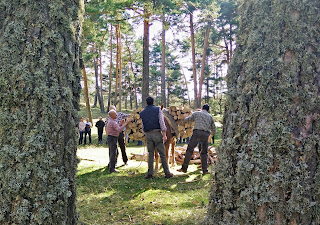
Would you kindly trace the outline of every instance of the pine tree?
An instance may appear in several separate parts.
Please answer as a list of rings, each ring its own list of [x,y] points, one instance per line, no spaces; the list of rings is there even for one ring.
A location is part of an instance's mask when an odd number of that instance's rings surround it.
[[[286,0],[282,1],[272,0],[242,0],[240,11],[240,31],[235,54],[230,66],[228,77],[228,100],[224,118],[223,139],[218,151],[219,160],[214,169],[214,183],[212,187],[206,224],[320,224],[320,92],[320,41],[319,37],[320,27],[320,0]]]
[[[79,54],[82,7],[81,1],[61,0],[51,1],[47,0],[39,1],[26,0],[22,1],[0,1],[0,120],[0,224],[77,224],[77,216],[75,204],[76,196],[75,186],[77,130],[80,88],[80,76]]]

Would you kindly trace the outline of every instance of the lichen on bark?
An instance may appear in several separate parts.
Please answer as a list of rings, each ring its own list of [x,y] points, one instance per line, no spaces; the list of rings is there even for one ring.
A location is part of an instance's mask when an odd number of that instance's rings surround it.
[[[240,0],[240,32],[238,36],[237,48],[227,76],[228,90],[228,99],[224,117],[223,140],[217,152],[219,160],[213,169],[214,173],[214,183],[211,190],[206,224],[320,224],[320,218],[320,107],[320,17],[319,13],[320,1],[316,0],[280,0]]]
[[[23,1],[12,0],[0,2],[0,128],[0,224],[77,224],[77,215],[75,205],[76,196],[75,187],[75,177],[77,161],[76,154],[76,132],[77,110],[79,106],[80,85],[79,54],[80,39],[83,4],[81,0],[76,1],[64,0],[48,1],[50,0],[36,1],[27,0]]]

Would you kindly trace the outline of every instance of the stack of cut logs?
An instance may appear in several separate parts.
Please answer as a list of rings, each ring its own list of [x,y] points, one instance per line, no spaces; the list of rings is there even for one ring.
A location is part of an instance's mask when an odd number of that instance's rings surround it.
[[[178,146],[176,146],[175,149],[175,159],[178,164],[183,164],[187,147],[187,146],[182,147]],[[209,146],[208,149],[208,156],[209,164],[214,164],[217,160],[217,155],[214,147],[213,146]],[[191,156],[190,164],[201,164],[200,153],[198,148],[195,148],[192,157]]]
[[[169,109],[169,114],[173,116],[174,119],[178,126],[179,133],[182,138],[190,137],[192,135],[194,124],[194,122],[190,122],[184,123],[183,121],[185,117],[185,113],[188,116],[192,114],[191,109],[187,107],[181,106],[170,106]]]
[[[131,118],[133,118],[133,121],[128,123],[126,127],[126,133],[127,133],[129,138],[133,140],[136,140],[145,141],[145,136],[142,127],[142,120],[140,117],[140,112],[144,109],[142,108],[136,110],[132,113]]]
[[[191,115],[191,111],[188,107],[180,106],[170,106],[169,109],[169,114],[174,118],[175,122],[178,126],[178,130],[181,137],[183,138],[190,137],[192,134],[194,123],[195,122],[189,122],[185,123],[183,122],[185,113],[187,115]],[[143,109],[141,108],[134,111],[131,116],[133,119],[133,121],[127,124],[126,128],[126,132],[127,132],[129,138],[133,140],[139,140],[143,141],[145,140],[145,136],[142,127],[142,120],[140,117],[140,113]]]

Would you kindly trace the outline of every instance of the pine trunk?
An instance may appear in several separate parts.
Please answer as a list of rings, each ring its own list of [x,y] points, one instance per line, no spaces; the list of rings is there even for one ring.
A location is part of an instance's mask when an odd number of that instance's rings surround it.
[[[75,177],[77,165],[76,151],[77,139],[77,125],[79,120],[77,113],[81,88],[80,83],[81,75],[79,61],[79,54],[82,5],[79,1],[62,0],[50,1],[46,0],[40,1],[0,1],[0,72],[0,127],[0,224],[77,224]]]
[[[165,67],[166,60],[165,59],[165,46],[166,42],[165,37],[165,17],[163,14],[162,19],[162,62],[161,69],[162,73],[161,78],[161,93],[162,103],[165,108],[166,106],[166,89],[165,84],[166,80]]]
[[[111,94],[112,78],[112,74],[113,62],[112,64],[113,56],[113,45],[112,40],[113,34],[112,29],[113,31],[113,27],[114,26],[110,25],[110,59],[109,76],[109,80],[108,97],[108,101],[107,112],[109,112],[109,109],[111,105]]]
[[[196,66],[195,53],[195,41],[194,34],[193,17],[193,13],[190,13],[190,28],[191,38],[192,56],[193,72],[194,90],[194,100],[195,108],[200,108],[200,105],[198,101],[198,98],[197,93],[198,95],[197,82]]]
[[[99,61],[100,77],[100,94],[101,100],[100,105],[101,113],[105,113],[104,105],[103,94],[103,80],[102,65],[102,58],[101,47],[99,47]]]
[[[283,1],[261,0],[242,0],[240,11],[241,22],[239,37],[235,54],[231,63],[227,80],[229,90],[227,104],[224,118],[223,139],[221,145],[217,151],[219,160],[214,169],[213,183],[206,224],[320,224],[320,56],[320,27],[319,0],[302,1],[298,0]]]
[[[143,47],[143,63],[142,90],[142,107],[146,106],[146,99],[149,95],[149,25],[150,27],[149,20],[149,14],[146,9],[145,14],[148,17],[144,19],[144,28]]]
[[[206,30],[204,42],[203,53],[202,57],[201,70],[199,86],[198,101],[199,106],[201,106],[202,96],[202,89],[205,73],[205,69],[207,56],[207,52],[209,41],[209,37],[211,25],[211,23],[209,23]]]

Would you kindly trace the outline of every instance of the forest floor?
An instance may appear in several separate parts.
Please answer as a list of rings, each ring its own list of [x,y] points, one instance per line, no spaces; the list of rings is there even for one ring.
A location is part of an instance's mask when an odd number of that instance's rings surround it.
[[[208,203],[208,192],[210,188],[210,175],[202,175],[201,170],[195,165],[191,165],[188,169],[188,173],[184,174],[176,171],[180,165],[170,169],[174,174],[174,178],[165,179],[162,168],[153,179],[147,181],[144,177],[147,171],[147,162],[141,161],[129,160],[128,165],[124,166],[120,155],[118,159],[118,166],[119,173],[109,173],[107,168],[108,160],[108,150],[104,147],[99,147],[93,148],[89,147],[78,150],[78,156],[80,160],[76,179],[77,183],[77,209],[80,214],[79,220],[80,224],[96,225],[107,224],[195,224],[203,219],[206,213],[206,207]],[[127,153],[141,153],[147,150],[143,147],[127,147]]]
[[[93,128],[92,145],[79,146],[77,154],[79,159],[78,169],[76,177],[77,189],[77,210],[79,213],[79,224],[93,225],[116,224],[198,224],[204,219],[206,214],[209,196],[209,192],[212,182],[210,174],[203,176],[200,168],[196,165],[190,165],[186,174],[175,171],[181,167],[181,164],[170,169],[175,177],[165,180],[163,170],[155,174],[153,179],[147,180],[144,178],[147,172],[147,162],[143,161],[130,160],[131,153],[140,153],[147,152],[146,146],[137,146],[137,142],[127,144],[127,154],[129,158],[128,165],[124,165],[120,154],[118,158],[118,167],[119,173],[114,173],[110,174],[107,167],[109,161],[108,152],[108,148],[106,144],[97,145],[97,139],[96,128]],[[216,123],[217,127],[217,132],[214,145],[216,147],[220,144],[221,138],[221,123]],[[177,144],[181,146],[185,144]]]

